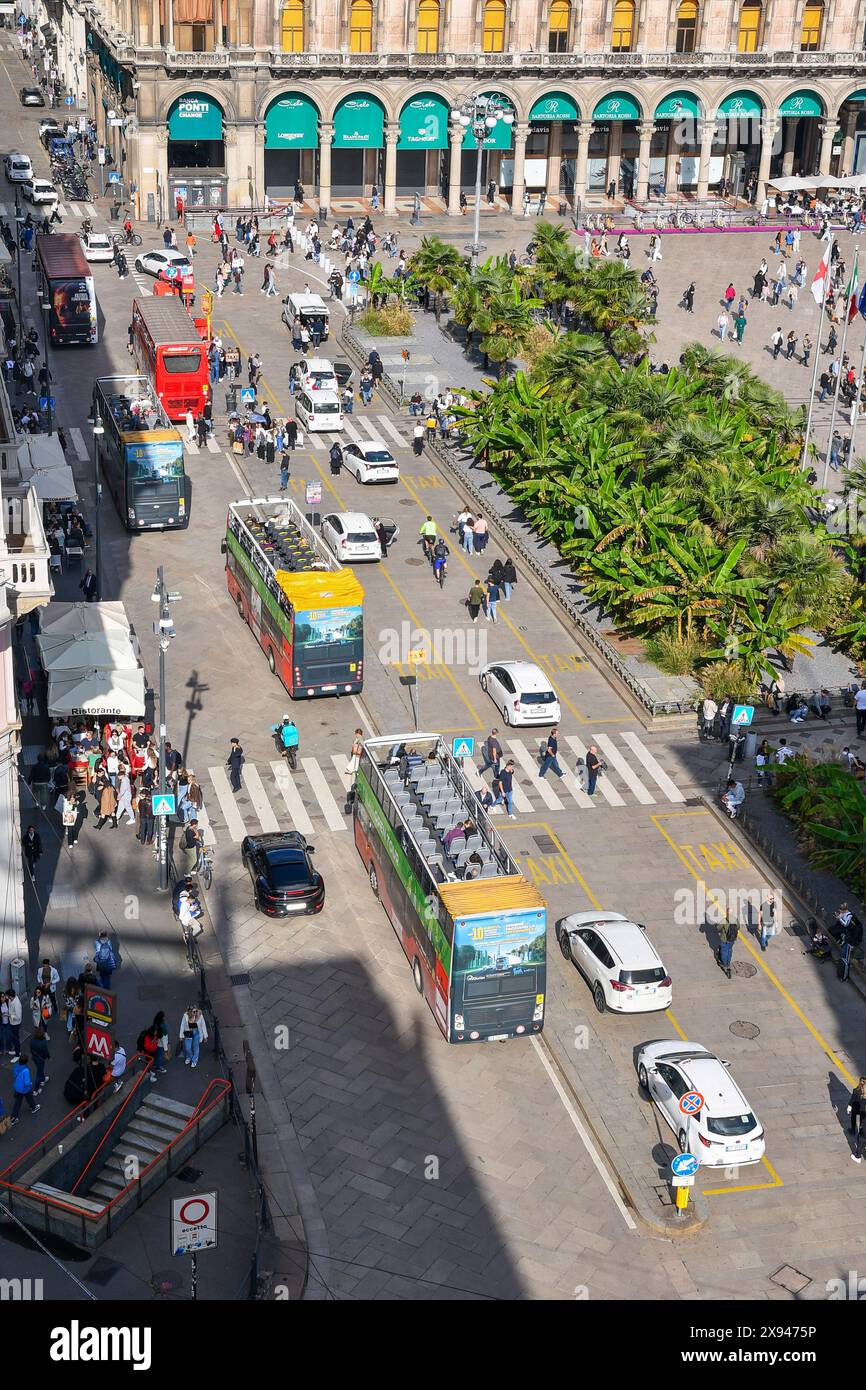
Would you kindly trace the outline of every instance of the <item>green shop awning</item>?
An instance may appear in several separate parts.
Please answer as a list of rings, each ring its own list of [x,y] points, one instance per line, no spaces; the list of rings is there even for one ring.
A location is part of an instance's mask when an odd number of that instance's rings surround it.
[[[318,129],[319,113],[313,102],[302,96],[284,96],[279,98],[268,107],[265,118],[265,149],[317,148],[319,143]]]
[[[177,141],[206,141],[223,139],[223,114],[221,108],[208,97],[193,93],[181,97],[176,101],[169,112],[168,125],[169,139]]]
[[[543,122],[569,121],[580,120],[580,115],[577,104],[570,95],[560,92],[553,92],[539,98],[533,105],[529,114],[529,120]]]
[[[718,110],[719,116],[750,117],[760,117],[762,113],[762,106],[760,100],[749,91],[738,91],[724,99]]]
[[[820,99],[814,94],[806,90],[799,90],[787,97],[779,108],[779,115],[785,117],[823,117],[823,109]]]
[[[601,100],[596,106],[593,112],[593,121],[631,121],[640,119],[640,111],[637,103],[633,97],[624,92],[614,92]]]
[[[448,149],[449,106],[442,98],[434,94],[422,94],[405,103],[400,115],[400,130],[397,150],[434,149]]]
[[[344,100],[335,111],[333,148],[382,148],[384,144],[384,109],[375,97],[355,96]]]
[[[512,146],[513,132],[513,125],[500,119],[483,141],[483,149],[510,150]],[[463,149],[477,149],[477,144],[471,127],[467,127],[463,142]],[[511,102],[506,98],[499,98],[503,109],[507,111],[514,111]],[[482,94],[489,97],[499,97],[498,93],[494,91],[489,91]]]
[[[686,117],[698,118],[700,110],[698,101],[691,93],[684,91],[676,91],[667,95],[660,101],[655,110],[655,118],[660,119],[680,119]]]
[[[845,99],[845,103],[858,102],[866,102],[866,89],[858,89]]]

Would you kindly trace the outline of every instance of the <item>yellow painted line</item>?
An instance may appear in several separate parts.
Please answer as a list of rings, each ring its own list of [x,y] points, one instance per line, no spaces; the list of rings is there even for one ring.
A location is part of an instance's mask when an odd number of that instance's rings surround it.
[[[673,1015],[672,1010],[669,1009],[665,1011],[665,1016],[671,1023],[681,1040],[688,1041],[687,1036],[681,1027],[675,1016]]]
[[[593,906],[600,911],[603,910],[601,904],[589,887],[582,874],[564,848],[559,838],[555,833],[548,822],[533,822],[521,821],[519,825],[500,827],[500,834],[504,830],[511,830],[516,831],[531,828],[543,828],[557,846],[557,850],[574,874],[576,880],[583,889],[587,897]]]
[[[325,490],[333,496],[338,507],[344,511],[351,510],[334,485],[330,475],[326,475],[318,459],[310,452],[308,456],[319,474]],[[417,629],[423,626],[386,566],[380,566],[379,570],[384,576]],[[450,668],[446,667],[447,677],[457,694],[468,710],[473,721],[471,728],[481,730],[484,726],[483,721],[471,702],[458,685]],[[280,394],[272,389],[263,375],[261,379],[271,397],[285,414],[285,404]],[[245,349],[230,326],[222,321],[241,352],[245,354]],[[453,731],[441,731],[434,729],[430,732],[467,732],[466,728]]]
[[[852,1087],[856,1084],[856,1079],[839,1060],[829,1045],[770,968],[765,964],[762,953],[756,950],[751,941],[741,933],[738,939],[749,953],[756,964],[775,987],[821,1048],[823,1052]],[[658,830],[699,886],[703,887],[707,900],[712,899],[721,912],[725,912],[726,908],[717,891],[710,888],[705,881],[696,871],[660,822],[660,816],[653,814],[651,818]],[[705,810],[693,813],[709,817],[709,812]],[[750,863],[750,867],[757,873],[755,866]]]
[[[571,712],[581,725],[592,725],[600,723],[609,723],[622,724],[624,718],[629,718],[628,714],[606,719],[589,719],[582,715],[567,695],[560,688],[548,669],[547,675],[560,700]],[[513,624],[504,610],[504,605],[500,603],[498,611],[500,617],[533,662],[543,667],[543,662]],[[461,545],[453,547],[464,568],[473,580],[477,577],[476,570],[467,557]],[[407,490],[426,517],[430,513],[429,508],[423,503],[411,486],[404,478]]]
[[[702,1196],[719,1195],[728,1195],[732,1193],[737,1193],[762,1190],[767,1190],[784,1186],[783,1181],[765,1155],[761,1161],[774,1179],[770,1182],[741,1185],[712,1189],[703,1189]]]

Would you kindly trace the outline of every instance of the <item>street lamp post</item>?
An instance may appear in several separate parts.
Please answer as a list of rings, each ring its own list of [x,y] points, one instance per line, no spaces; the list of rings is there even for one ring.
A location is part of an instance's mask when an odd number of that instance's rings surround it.
[[[101,583],[102,579],[101,560],[101,530],[100,523],[101,501],[101,485],[99,475],[99,441],[104,432],[103,422],[97,408],[94,414],[92,430],[94,438],[93,445],[94,522],[95,558],[95,573],[97,588],[97,597],[101,598]]]
[[[41,301],[41,306],[43,317],[44,348],[45,390],[47,402],[47,432],[50,438],[53,432],[51,384],[51,377],[49,365],[49,324],[50,302],[46,299]]]
[[[471,127],[476,141],[477,156],[476,163],[475,196],[473,243],[469,248],[471,270],[476,269],[481,252],[485,249],[480,242],[481,174],[484,142],[500,120],[510,126],[515,121],[515,115],[506,98],[493,94],[476,94],[465,99],[460,106],[451,111],[452,120],[467,128]]]
[[[22,226],[25,220],[21,212],[19,191],[16,186],[15,195],[16,249],[17,271],[18,325],[18,356],[20,360],[22,354],[24,336],[23,327],[22,283],[21,274],[21,254],[22,250],[21,241]]]
[[[159,604],[159,616],[153,627],[159,642],[159,793],[162,798],[167,794],[165,751],[166,729],[166,676],[165,657],[171,640],[175,634],[170,608],[171,603],[179,600],[182,595],[168,590],[165,584],[163,566],[157,569],[156,583],[151,596],[153,602]],[[158,817],[158,889],[165,892],[169,886],[168,863],[168,839],[167,816],[161,812]]]

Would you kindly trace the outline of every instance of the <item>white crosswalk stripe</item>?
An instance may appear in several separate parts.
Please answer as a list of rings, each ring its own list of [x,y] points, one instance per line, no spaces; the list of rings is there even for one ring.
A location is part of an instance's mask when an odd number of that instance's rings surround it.
[[[365,442],[365,437],[361,434],[353,423],[349,419],[344,417],[343,424],[343,434],[355,443],[361,443]]]
[[[310,837],[328,830],[337,833],[350,829],[351,819],[344,815],[342,802],[353,783],[352,775],[346,772],[347,753],[332,753],[329,758],[301,757],[297,771],[291,772],[283,761],[275,760],[260,768],[248,761],[243,768],[243,787],[238,796],[232,793],[224,767],[208,768],[211,783],[210,814],[216,830],[224,828],[235,843],[262,830],[293,828]],[[570,766],[564,744],[583,758],[587,747],[578,737],[560,738],[559,760],[565,776],[554,783],[538,777],[537,744],[530,737],[507,740],[508,755],[515,759],[514,808],[517,815],[542,815],[548,812],[598,809],[603,802],[612,808],[655,805],[659,799],[681,804],[686,798],[636,733],[624,732],[613,735],[595,735],[595,742],[609,769],[599,780],[594,799],[582,790]],[[464,772],[473,790],[482,791],[491,785],[471,759],[463,759]],[[635,771],[637,764],[660,790],[653,797]],[[492,808],[490,814],[501,817],[504,806]]]
[[[399,432],[389,417],[381,414],[377,419],[383,432],[389,436],[390,440],[398,446],[404,448],[408,447],[410,441]]]

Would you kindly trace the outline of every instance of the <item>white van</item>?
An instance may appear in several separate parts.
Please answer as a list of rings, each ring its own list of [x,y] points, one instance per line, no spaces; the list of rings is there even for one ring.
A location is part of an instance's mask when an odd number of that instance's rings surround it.
[[[315,327],[319,327],[321,342],[329,338],[329,309],[324,300],[318,294],[290,294],[284,301],[282,317],[284,323],[290,329],[295,316],[299,317],[301,323],[312,333]]]
[[[334,392],[314,391],[302,389],[295,394],[295,414],[298,421],[304,424],[309,431],[338,431],[343,429],[343,412],[339,397]]]
[[[9,182],[22,183],[33,178],[32,166],[29,156],[20,153],[14,152],[7,155],[4,162],[6,177]]]

